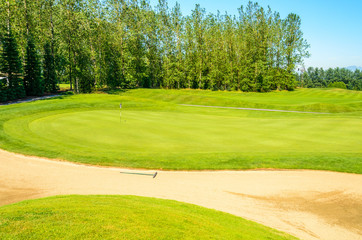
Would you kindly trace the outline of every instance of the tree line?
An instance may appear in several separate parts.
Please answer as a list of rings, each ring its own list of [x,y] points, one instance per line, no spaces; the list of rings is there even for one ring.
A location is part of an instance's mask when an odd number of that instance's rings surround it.
[[[326,88],[331,87],[336,88],[340,88],[352,90],[357,90],[362,91],[362,72],[358,68],[354,71],[344,68],[329,68],[327,71],[322,68],[316,68],[310,67],[306,70],[303,69],[300,73],[295,76],[298,82],[298,86],[308,88]]]
[[[189,16],[183,16],[178,3],[170,8],[166,0],[160,0],[154,9],[147,0],[7,0],[0,3],[0,35],[1,39],[0,86],[1,100],[56,91],[56,82],[68,82],[76,93],[89,92],[101,87],[116,88],[192,88],[221,90],[268,91],[278,89],[293,90],[297,84],[294,70],[309,54],[307,50],[309,46],[303,36],[300,17],[292,12],[283,20],[279,13],[262,7],[257,3],[250,2],[245,6],[240,6],[238,15],[208,13],[198,4]]]

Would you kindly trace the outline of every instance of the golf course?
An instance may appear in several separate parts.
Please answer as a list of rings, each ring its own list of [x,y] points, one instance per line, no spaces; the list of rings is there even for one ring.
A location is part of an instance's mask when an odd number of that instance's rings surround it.
[[[362,166],[362,93],[355,91],[336,89],[299,89],[289,92],[254,93],[195,90],[136,89],[124,91],[113,91],[94,94],[64,95],[38,101],[0,106],[0,147],[6,151],[0,150],[0,205],[0,234],[1,239],[52,239],[77,238],[86,232],[88,239],[120,238],[131,239],[148,239],[155,236],[159,239],[275,239],[339,239],[346,236],[350,239],[358,239],[362,231],[360,221],[362,188],[356,183],[361,180]],[[157,178],[152,178],[154,171],[158,171]],[[173,199],[179,202],[154,198]]]
[[[109,240],[207,240],[362,240],[362,63],[361,0],[338,1],[270,1],[128,0],[0,0],[0,240]]]

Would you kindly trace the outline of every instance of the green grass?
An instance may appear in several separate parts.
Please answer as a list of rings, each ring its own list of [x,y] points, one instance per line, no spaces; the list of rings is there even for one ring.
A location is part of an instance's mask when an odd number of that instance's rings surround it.
[[[139,89],[110,95],[104,94],[94,94],[74,96],[64,96],[60,98],[16,105],[0,107],[0,147],[11,151],[90,164],[138,168],[169,169],[243,169],[266,168],[302,169],[318,169],[358,173],[362,173],[362,94],[359,92],[335,89],[301,89],[291,92],[253,93],[229,92],[218,92],[195,90],[159,90]],[[178,103],[222,106],[251,107],[332,113],[324,115],[295,113],[247,111],[228,109],[219,109],[179,106]],[[120,123],[119,102],[123,102],[122,119]]]
[[[362,95],[361,91],[352,91],[340,89],[316,89],[299,89],[290,92],[288,91],[264,93],[257,93],[253,92],[249,93],[239,92],[192,90],[171,90],[141,89],[124,93],[124,95],[169,102],[183,104],[181,103],[219,106],[227,106],[251,108],[281,109],[288,110],[318,112],[329,112],[333,113],[362,111]]]
[[[228,214],[217,211],[175,201],[129,196],[62,196],[21,202],[16,204],[0,207],[0,239],[108,239],[241,239],[254,240],[273,239],[297,239],[291,236],[253,222]]]
[[[58,84],[60,90],[64,91],[65,90],[69,90],[70,89],[70,85],[68,84]]]

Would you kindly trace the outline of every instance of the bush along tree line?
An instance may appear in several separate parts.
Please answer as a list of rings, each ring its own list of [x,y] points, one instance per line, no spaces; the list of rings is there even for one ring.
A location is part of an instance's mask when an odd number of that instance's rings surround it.
[[[303,38],[300,16],[291,13],[283,20],[278,12],[263,8],[257,3],[250,2],[245,6],[241,6],[237,17],[226,14],[208,14],[198,4],[189,16],[183,16],[178,3],[173,7],[169,7],[166,0],[159,0],[158,5],[153,8],[147,0],[7,0],[0,3],[1,69],[1,97],[10,99],[56,91],[56,82],[67,82],[75,92],[90,92],[98,87],[119,88],[133,88],[137,87],[154,88],[192,88],[220,90],[267,91],[278,89],[293,90],[296,86],[294,69],[308,54],[308,44]]]
[[[297,74],[296,73],[296,78],[298,82],[298,86],[308,88],[339,88],[353,90],[357,90],[362,91],[362,72],[358,68],[354,71],[344,68],[337,68],[325,70],[322,68],[316,68],[310,67],[306,70],[304,70]]]

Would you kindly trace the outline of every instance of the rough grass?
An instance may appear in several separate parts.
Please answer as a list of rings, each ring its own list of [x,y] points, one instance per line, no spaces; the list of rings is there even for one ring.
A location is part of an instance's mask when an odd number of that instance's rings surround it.
[[[245,239],[249,240],[278,239],[297,239],[291,236],[253,222],[221,212],[175,201],[129,196],[62,196],[28,201],[6,206],[0,207],[0,239],[120,239]]]
[[[361,118],[362,94],[358,92],[333,89],[326,90],[312,89],[302,89],[292,92],[254,93],[201,91],[197,90],[159,90],[139,89],[110,95],[104,94],[95,94],[75,96],[65,96],[61,98],[17,105],[0,107],[0,147],[17,152],[92,164],[140,168],[175,169],[241,169],[264,168],[306,169],[318,169],[362,173],[362,123]],[[323,115],[299,113],[264,112],[179,106],[177,103],[223,106],[252,107],[275,109],[329,112],[333,114]],[[123,102],[122,117],[120,122],[119,102]]]

